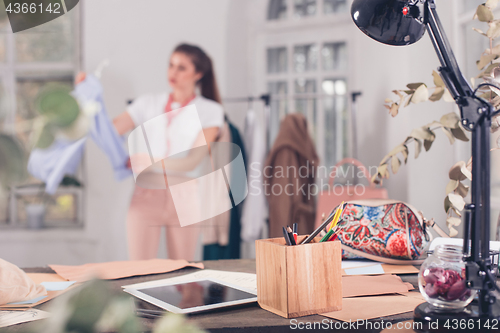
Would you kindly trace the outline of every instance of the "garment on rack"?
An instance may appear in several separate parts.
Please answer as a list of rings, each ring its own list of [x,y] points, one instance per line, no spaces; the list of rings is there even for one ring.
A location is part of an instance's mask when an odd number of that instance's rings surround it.
[[[91,75],[87,75],[86,79],[75,87],[73,94],[82,107],[88,102],[97,103],[98,107],[98,111],[92,119],[90,131],[90,136],[96,143],[107,155],[114,169],[116,179],[121,180],[131,175],[131,171],[126,166],[128,155],[123,145],[123,140],[116,132],[112,123],[107,115],[102,96],[102,86],[98,79]],[[45,193],[54,194],[65,175],[74,175],[80,163],[88,136],[75,141],[71,141],[58,139],[47,149],[34,149],[31,153],[28,162],[28,171],[34,177],[46,183]]]
[[[220,243],[212,244],[208,244],[204,246],[203,255],[203,260],[240,259],[240,251],[241,239],[240,235],[241,231],[241,212],[244,205],[244,201],[232,208],[229,212],[230,222],[228,231],[228,240],[227,245],[221,245]],[[246,151],[244,144],[238,129],[226,118],[226,123],[229,130],[230,137],[230,141],[235,144],[241,149],[241,153],[245,162]],[[242,181],[246,181],[246,174],[239,174],[244,170],[239,170],[231,169],[229,179],[232,188],[239,188],[238,183]]]
[[[269,227],[270,237],[282,237],[282,227],[298,223],[298,234],[306,234],[312,232],[314,228],[315,206],[314,193],[318,192],[315,182],[316,167],[319,161],[313,142],[307,131],[307,123],[305,118],[302,114],[296,113],[285,117],[280,126],[280,130],[265,164],[263,175],[264,179],[264,190],[269,206]]]
[[[246,166],[248,177],[248,186],[249,192],[242,209],[241,226],[242,224],[241,237],[243,241],[252,242],[260,238],[264,226],[268,215],[268,211],[267,204],[263,189],[262,178],[262,174],[266,151],[264,135],[258,122],[256,112],[250,109],[246,114],[244,129],[244,139],[247,155]]]

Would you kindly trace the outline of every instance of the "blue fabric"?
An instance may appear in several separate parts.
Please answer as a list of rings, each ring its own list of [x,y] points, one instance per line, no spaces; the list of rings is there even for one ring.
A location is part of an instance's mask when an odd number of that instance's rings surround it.
[[[96,102],[100,104],[100,109],[93,119],[94,124],[90,128],[90,136],[96,143],[107,155],[113,167],[115,175],[115,179],[120,180],[132,175],[131,170],[126,167],[128,158],[128,154],[124,147],[124,141],[117,133],[106,112],[102,97],[102,87],[98,79],[91,75],[88,75],[85,80],[76,87],[73,93],[74,97],[79,101],[80,105],[90,102]],[[46,183],[45,193],[54,194],[65,175],[74,175],[80,163],[88,136],[76,141],[70,142],[58,139],[48,149],[35,149],[31,152],[28,163],[28,172],[34,177]]]
[[[75,90],[73,94],[79,101],[81,105],[87,102],[98,102],[101,108],[94,118],[94,126],[91,128],[90,135],[95,142],[105,153],[108,157],[113,167],[115,174],[115,179],[122,180],[132,175],[131,171],[126,165],[129,157],[127,152],[124,147],[124,139],[118,135],[114,127],[107,114],[102,96],[102,86],[99,80],[92,75],[88,75],[84,82],[76,86]]]
[[[56,140],[48,149],[35,149],[31,152],[28,163],[28,172],[34,177],[45,182],[46,184],[45,192],[49,194],[54,194],[65,175],[74,175],[76,172],[81,160],[87,138],[86,137],[74,142]]]

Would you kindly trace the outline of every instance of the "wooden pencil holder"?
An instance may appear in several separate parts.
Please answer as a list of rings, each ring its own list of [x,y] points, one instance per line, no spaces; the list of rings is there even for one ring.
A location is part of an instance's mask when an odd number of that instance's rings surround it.
[[[264,309],[286,318],[292,318],[341,310],[342,306],[341,252],[340,241],[335,241],[319,243],[319,237],[305,245],[286,246],[284,238],[265,239],[256,241],[256,263],[258,303]],[[299,243],[307,236],[298,236]]]

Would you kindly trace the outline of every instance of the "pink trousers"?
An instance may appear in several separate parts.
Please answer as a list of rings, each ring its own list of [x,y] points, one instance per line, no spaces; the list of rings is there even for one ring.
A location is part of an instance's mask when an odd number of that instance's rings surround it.
[[[144,189],[136,186],[131,202],[127,217],[127,234],[130,260],[144,260],[156,258],[158,251],[160,236],[163,226],[166,230],[166,238],[167,250],[169,259],[184,259],[189,261],[193,261],[200,232],[200,227],[196,225],[181,227],[179,221],[170,192],[169,190]]]

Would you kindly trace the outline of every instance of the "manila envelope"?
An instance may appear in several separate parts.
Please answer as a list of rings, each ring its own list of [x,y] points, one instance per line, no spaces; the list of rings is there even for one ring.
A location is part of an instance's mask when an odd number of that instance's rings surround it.
[[[342,289],[344,298],[358,296],[367,296],[387,294],[405,293],[415,288],[409,283],[403,282],[399,276],[395,275],[374,275],[370,276],[355,275],[351,276],[342,276]]]

